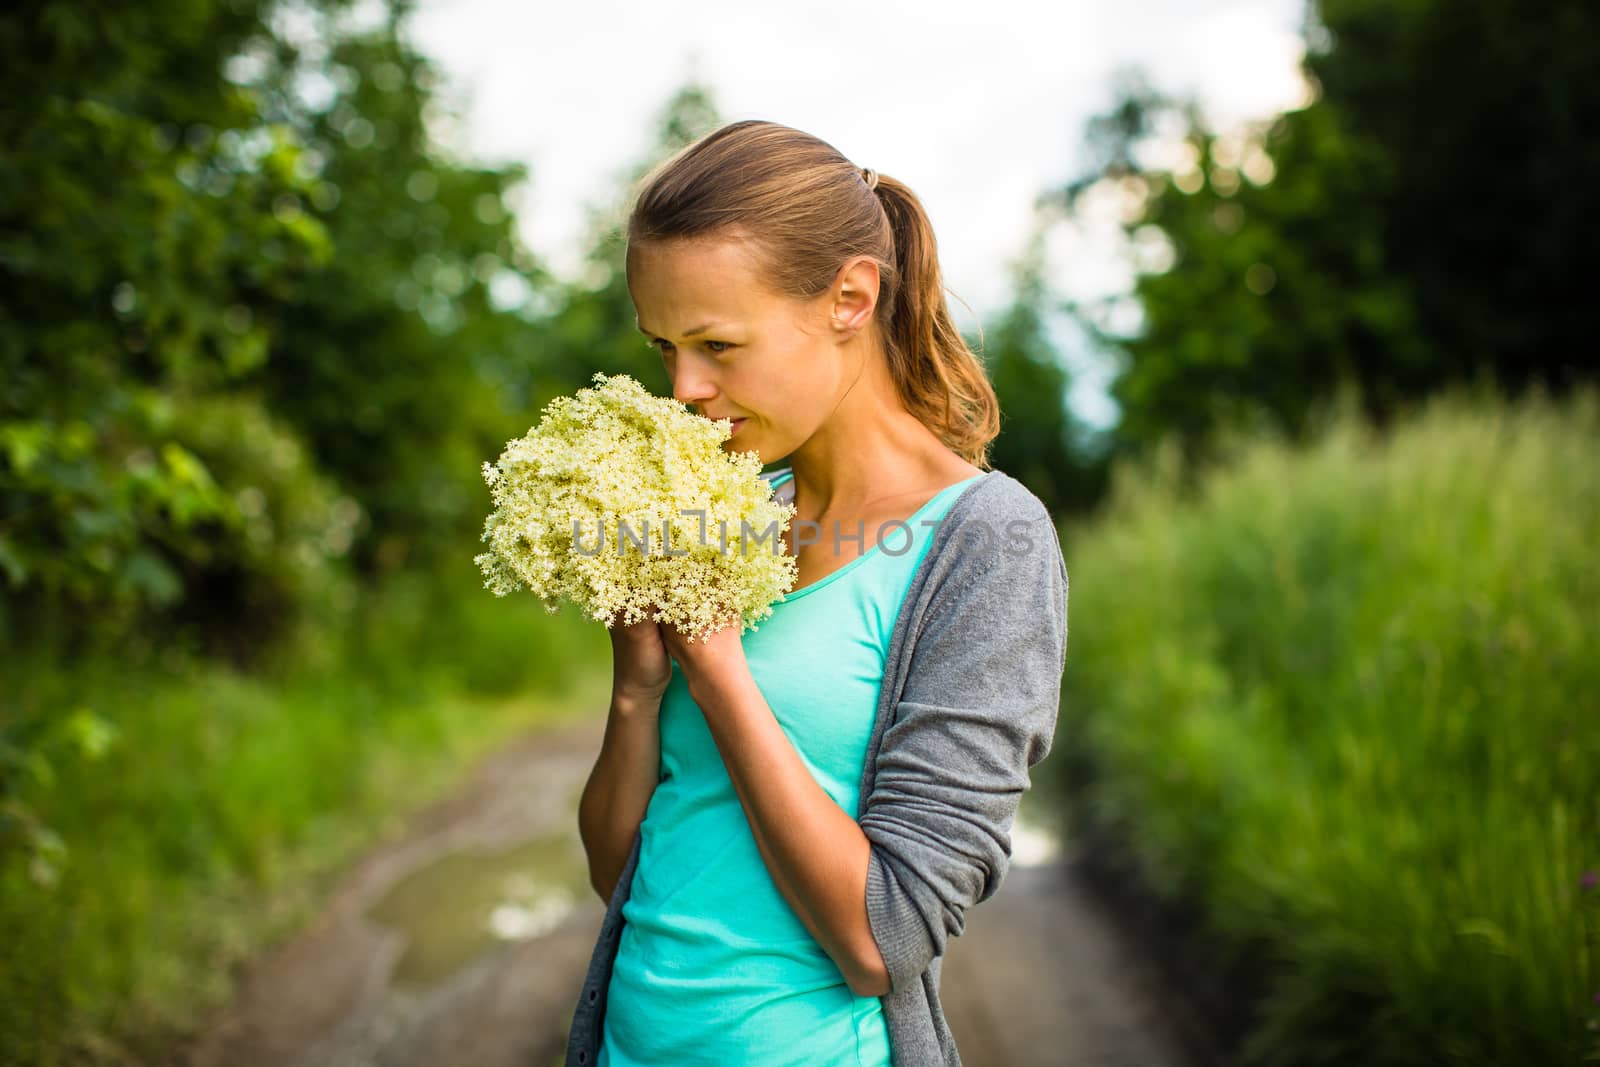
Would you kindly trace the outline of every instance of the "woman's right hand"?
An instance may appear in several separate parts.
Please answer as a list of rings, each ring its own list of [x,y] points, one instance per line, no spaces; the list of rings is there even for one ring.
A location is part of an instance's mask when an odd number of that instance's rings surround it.
[[[657,709],[671,679],[671,661],[658,622],[643,621],[630,625],[614,622],[609,629],[613,652],[613,687],[615,695],[624,697],[652,709]]]

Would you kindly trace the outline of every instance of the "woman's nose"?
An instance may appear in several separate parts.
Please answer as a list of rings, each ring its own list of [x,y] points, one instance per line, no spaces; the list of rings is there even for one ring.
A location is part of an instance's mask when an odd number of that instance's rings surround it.
[[[675,363],[672,374],[673,395],[675,399],[686,405],[701,403],[716,395],[716,387],[710,375],[696,365],[697,361],[692,358],[685,358],[680,354]]]

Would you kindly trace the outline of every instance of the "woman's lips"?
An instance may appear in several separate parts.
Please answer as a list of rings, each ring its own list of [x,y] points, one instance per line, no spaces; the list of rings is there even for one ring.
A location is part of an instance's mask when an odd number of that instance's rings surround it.
[[[737,433],[744,424],[746,420],[743,418],[739,418],[731,420],[732,426],[730,433],[730,436]]]

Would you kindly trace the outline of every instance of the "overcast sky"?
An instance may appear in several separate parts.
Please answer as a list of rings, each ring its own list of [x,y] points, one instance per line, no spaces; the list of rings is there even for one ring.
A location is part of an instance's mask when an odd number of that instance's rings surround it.
[[[530,247],[561,275],[575,272],[585,205],[614,196],[620,174],[647,152],[661,107],[691,74],[710,88],[723,119],[767,118],[816,134],[856,162],[903,180],[921,196],[934,225],[956,322],[967,330],[981,317],[1003,305],[1009,294],[1008,264],[1023,249],[1034,195],[1075,175],[1084,120],[1110,102],[1110,74],[1119,66],[1138,63],[1158,88],[1194,92],[1220,120],[1267,116],[1301,102],[1302,0],[1071,0],[1055,3],[991,0],[978,4],[875,0],[834,6],[719,0],[537,4],[522,0],[420,0],[411,24],[416,45],[441,63],[449,82],[444,95],[464,112],[457,148],[486,161],[525,161],[532,174],[518,204],[521,231]],[[1085,263],[1081,250],[1073,263],[1053,263],[1053,280],[1065,290],[1112,286],[1123,275],[1112,263]],[[1089,422],[1103,424],[1111,417],[1092,366],[1077,364],[1073,406]]]

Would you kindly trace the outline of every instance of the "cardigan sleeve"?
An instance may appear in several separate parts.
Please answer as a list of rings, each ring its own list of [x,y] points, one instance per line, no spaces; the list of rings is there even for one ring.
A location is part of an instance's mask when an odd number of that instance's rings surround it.
[[[945,550],[957,553],[932,587],[916,633],[902,692],[879,749],[873,785],[858,820],[870,844],[866,900],[869,923],[896,994],[915,980],[964,928],[966,909],[997,891],[1011,856],[1010,832],[1021,795],[1030,786],[1030,769],[1050,752],[1056,726],[1067,637],[1067,575],[1052,517],[1029,493],[1011,520],[990,513],[977,522],[997,534],[988,545],[965,544],[964,530],[954,530]],[[1029,550],[1012,552],[1021,542],[1011,536],[1025,529]]]

